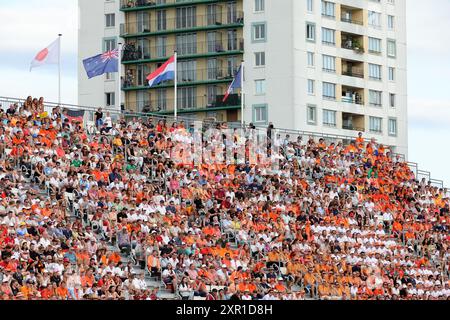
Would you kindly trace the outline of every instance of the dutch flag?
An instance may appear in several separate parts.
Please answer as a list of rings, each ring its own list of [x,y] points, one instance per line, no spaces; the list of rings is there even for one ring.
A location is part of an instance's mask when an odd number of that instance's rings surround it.
[[[160,67],[148,76],[147,79],[150,87],[157,85],[165,81],[170,80],[174,80],[175,78],[175,56],[172,56],[171,58]]]

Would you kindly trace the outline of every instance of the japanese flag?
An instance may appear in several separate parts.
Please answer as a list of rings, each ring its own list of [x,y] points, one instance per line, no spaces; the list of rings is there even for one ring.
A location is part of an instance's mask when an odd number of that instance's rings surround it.
[[[35,57],[31,63],[30,70],[30,72],[33,68],[41,66],[47,64],[59,64],[60,41],[60,40],[59,36],[57,40],[56,40],[46,48],[40,51]]]

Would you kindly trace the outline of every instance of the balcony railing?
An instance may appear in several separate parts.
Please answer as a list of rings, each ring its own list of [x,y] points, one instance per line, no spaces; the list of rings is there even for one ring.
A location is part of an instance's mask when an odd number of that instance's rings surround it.
[[[342,96],[342,97],[341,101],[345,103],[356,104],[360,105],[364,105],[364,100],[362,96],[358,94],[359,95],[346,96]]]
[[[140,0],[121,0],[121,9],[138,8],[143,8],[150,7],[160,4],[157,2],[162,2],[164,1],[160,1]],[[174,0],[172,1],[177,1],[175,0]]]
[[[363,25],[363,22],[359,20],[354,19],[352,16],[353,15],[343,14],[341,16],[341,21],[344,22],[353,24],[362,25]]]
[[[136,36],[154,33],[158,34],[159,33],[173,32],[187,30],[194,30],[199,28],[214,29],[225,27],[242,26],[244,22],[243,16],[244,18],[243,12],[235,12],[231,14],[195,15],[163,19],[152,18],[148,15],[144,16],[142,20],[131,21],[121,24],[120,33],[122,37],[132,36]]]
[[[178,84],[191,84],[195,85],[199,82],[210,82],[214,83],[221,82],[231,82],[236,74],[237,70],[230,70],[227,68],[212,68],[206,69],[182,70],[179,66],[177,75]],[[146,67],[140,70],[136,69],[127,69],[125,78],[123,79],[122,84],[123,89],[138,88],[147,86],[147,82],[146,77],[152,72]],[[173,81],[168,81],[167,84],[173,83]],[[138,76],[135,74],[142,74],[142,76]]]
[[[361,132],[365,132],[365,129],[364,128],[356,127],[350,124],[346,124],[348,125],[344,125],[343,124],[342,129],[347,130],[357,131]]]
[[[200,55],[233,53],[244,50],[244,39],[238,37],[238,39],[215,41],[199,42],[178,44],[168,44],[164,46],[148,46],[149,41],[145,41],[142,45],[135,45],[134,43],[130,43],[125,46],[123,50],[122,60],[123,62],[136,61],[155,59],[159,59],[163,60],[172,55],[174,51],[177,51],[179,57],[196,55]]]
[[[347,68],[344,67],[342,73],[342,75],[349,76],[353,77],[364,78],[364,69],[362,68],[353,67]]]
[[[223,101],[224,95],[205,96],[193,96],[183,97],[179,96],[177,100],[177,109],[180,110],[204,109],[219,108],[226,108],[240,106],[241,104],[241,98],[239,94],[231,94],[224,103]],[[157,112],[162,112],[174,109],[174,99],[166,99],[163,98],[159,99],[147,99],[136,101],[129,101],[125,103],[126,110],[135,110],[138,112],[150,113]]]
[[[166,5],[181,5],[185,4],[190,5],[200,3],[214,2],[214,0],[121,0],[121,9],[140,9],[156,7],[162,7]]]

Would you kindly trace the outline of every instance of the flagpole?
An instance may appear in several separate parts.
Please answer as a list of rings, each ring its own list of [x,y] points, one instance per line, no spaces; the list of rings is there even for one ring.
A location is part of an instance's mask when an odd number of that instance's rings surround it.
[[[61,105],[61,42],[62,34],[58,34],[59,38],[59,50],[58,67],[58,104]]]
[[[244,108],[245,106],[244,101],[245,97],[244,86],[244,62],[242,59],[241,64],[241,127],[244,128]]]
[[[118,90],[117,99],[118,111],[120,112],[122,111],[121,107],[122,93],[121,83],[122,65],[121,67],[122,61],[122,45],[123,45],[120,41],[118,44],[118,81],[117,79],[118,85]],[[139,112],[141,111],[139,110],[135,110]]]
[[[174,56],[175,69],[174,76],[174,120],[177,121],[177,111],[178,113],[177,106],[177,51],[175,51]]]

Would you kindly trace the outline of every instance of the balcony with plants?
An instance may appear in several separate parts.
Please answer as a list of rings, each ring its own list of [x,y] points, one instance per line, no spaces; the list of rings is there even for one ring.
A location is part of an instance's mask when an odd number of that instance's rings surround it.
[[[120,26],[120,36],[124,38],[163,35],[177,33],[181,33],[201,31],[226,29],[243,27],[244,23],[244,15],[242,11],[209,14],[207,15],[197,15],[194,11],[188,14],[180,14],[173,18],[165,18],[145,12],[139,12],[134,19],[132,17]]]
[[[345,32],[341,32],[341,48],[345,49],[352,50],[357,53],[362,54],[365,52],[364,45],[364,36]]]
[[[206,85],[210,84],[231,83],[237,71],[237,68],[217,67],[213,67],[205,69],[187,69],[179,66],[177,72],[177,85],[181,87],[186,86]],[[157,68],[152,68],[148,65],[132,65],[126,67],[125,76],[122,80],[122,87],[123,91],[141,90],[149,89],[146,77]],[[171,80],[154,87],[156,88],[169,87],[173,87],[174,83],[173,80]]]
[[[135,40],[133,39],[128,40],[123,49],[122,56],[122,63],[126,65],[131,64],[157,62],[162,62],[166,60],[177,51],[179,60],[207,57],[211,57],[242,54],[244,51],[244,38],[228,38],[225,33],[219,33],[220,37],[216,36],[214,40],[206,41],[197,41],[197,39],[190,39],[194,41],[175,40],[174,37],[172,42],[157,45],[153,38],[143,38]]]
[[[120,0],[120,10],[126,12],[135,11],[156,9],[160,9],[172,7],[187,6],[202,4],[214,4],[218,2],[224,2],[227,0]]]

